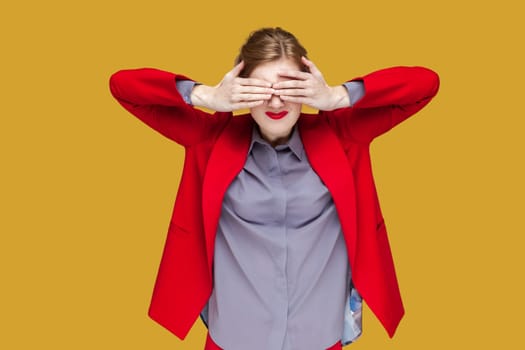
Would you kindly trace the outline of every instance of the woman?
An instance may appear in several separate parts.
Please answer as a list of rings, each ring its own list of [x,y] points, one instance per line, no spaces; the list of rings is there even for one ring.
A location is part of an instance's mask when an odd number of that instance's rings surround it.
[[[183,76],[154,69],[123,70],[116,73],[110,79],[111,93],[124,107],[148,125],[185,148],[185,164],[149,312],[150,316],[183,340],[200,313],[209,330],[205,349],[313,349],[338,349],[356,339],[361,333],[360,314],[362,297],[392,337],[404,312],[384,224],[371,172],[369,146],[372,140],[423,108],[438,91],[439,78],[432,70],[420,67],[397,67],[380,70],[335,87],[328,86],[316,66],[306,58],[306,51],[292,34],[280,28],[264,28],[252,33],[241,49],[234,68],[215,86],[200,85]],[[301,113],[302,103],[321,111],[310,115]],[[231,111],[249,108],[250,113],[234,116]],[[217,111],[212,115],[194,107],[203,107]]]

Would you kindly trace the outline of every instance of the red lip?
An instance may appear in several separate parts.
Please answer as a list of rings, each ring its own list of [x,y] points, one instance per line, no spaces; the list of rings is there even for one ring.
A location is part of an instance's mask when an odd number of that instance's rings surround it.
[[[281,111],[283,112],[276,113],[270,112],[266,112],[266,115],[272,119],[277,120],[282,118],[288,114],[288,111]]]

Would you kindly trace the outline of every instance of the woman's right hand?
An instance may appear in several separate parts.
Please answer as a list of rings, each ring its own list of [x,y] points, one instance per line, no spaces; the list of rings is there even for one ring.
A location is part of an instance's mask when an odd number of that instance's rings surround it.
[[[192,105],[210,109],[215,111],[226,112],[242,109],[255,107],[270,99],[275,90],[271,88],[272,84],[263,80],[251,78],[241,78],[239,75],[245,65],[241,62],[225,75],[219,84],[213,87],[205,85],[196,85],[192,91],[191,96]]]

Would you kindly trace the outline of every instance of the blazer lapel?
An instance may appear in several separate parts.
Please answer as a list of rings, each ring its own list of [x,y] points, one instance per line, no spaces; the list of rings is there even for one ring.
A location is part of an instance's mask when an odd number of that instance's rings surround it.
[[[248,115],[233,117],[227,126],[226,126],[213,147],[208,163],[203,182],[202,205],[206,247],[208,263],[208,271],[212,271],[213,258],[215,238],[219,220],[224,194],[231,183],[242,169],[246,161],[250,143],[253,124],[252,118]]]
[[[341,143],[334,132],[322,118],[318,115],[302,115],[299,121],[299,130],[305,151],[312,168],[316,172],[330,192],[334,201],[344,235],[351,266],[354,266],[357,228],[356,214],[356,202],[354,180],[351,168],[347,159]]]
[[[356,233],[357,226],[356,215],[356,206],[354,180],[350,166],[340,142],[335,134],[325,122],[318,116],[302,115],[299,120],[299,131],[306,154],[312,167],[331,193],[340,220],[348,251],[350,264],[353,265],[355,257]],[[245,164],[251,139],[251,132],[253,125],[253,119],[248,115],[233,117],[219,137],[212,150],[204,177],[202,198],[206,247],[209,271],[212,271],[215,237],[218,225],[224,194],[231,183],[241,170]]]

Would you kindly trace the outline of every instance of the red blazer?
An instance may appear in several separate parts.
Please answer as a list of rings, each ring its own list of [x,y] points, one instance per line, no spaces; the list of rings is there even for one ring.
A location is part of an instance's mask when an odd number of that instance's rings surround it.
[[[110,91],[122,106],[148,125],[185,148],[185,162],[149,311],[152,318],[180,338],[184,339],[211,295],[213,283],[212,269],[215,238],[223,197],[229,185],[243,167],[247,157],[253,123],[251,115],[234,116],[230,113],[208,114],[185,103],[175,87],[176,80],[189,78],[156,69],[144,68],[135,70],[124,70],[113,74],[110,80]],[[392,338],[404,312],[385,226],[375,188],[370,161],[369,146],[372,140],[401,122],[425,106],[439,90],[439,78],[433,71],[420,67],[395,67],[378,71],[357,79],[364,81],[366,95],[352,107],[314,114],[302,114],[299,119],[299,132],[309,161],[332,195],[339,217],[345,239],[354,285]]]

